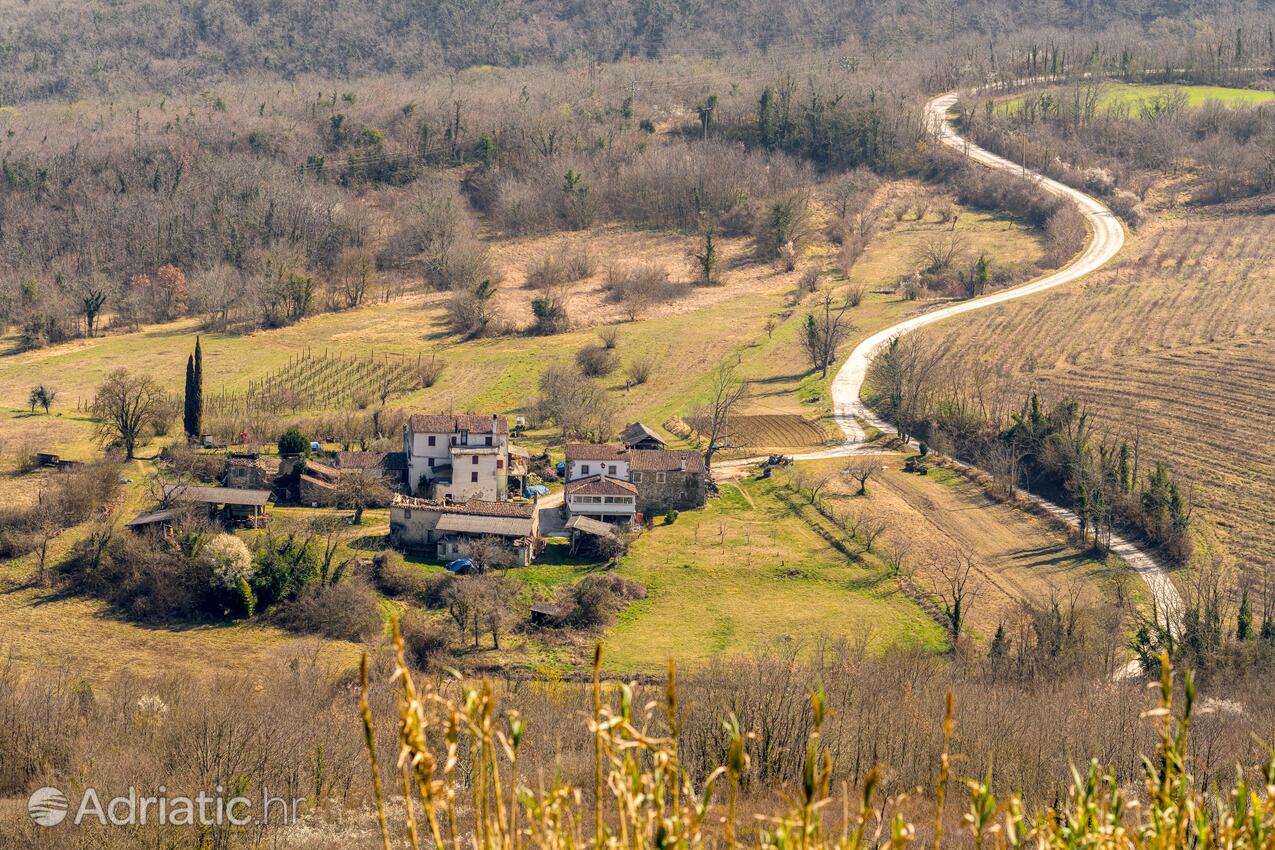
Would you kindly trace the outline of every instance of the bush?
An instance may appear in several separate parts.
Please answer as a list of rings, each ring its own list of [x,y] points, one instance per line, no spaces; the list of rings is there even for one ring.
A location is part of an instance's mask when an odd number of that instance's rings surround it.
[[[619,336],[619,329],[613,326],[604,326],[598,329],[597,335],[604,348],[609,350],[613,350],[617,347]]]
[[[278,441],[278,450],[281,455],[305,455],[309,453],[311,441],[297,427],[289,427],[280,437]]]
[[[526,271],[526,285],[532,288],[543,289],[580,280],[588,277],[594,273],[596,264],[591,254],[583,247],[564,252],[560,255],[549,254],[540,260],[529,264]]]
[[[370,586],[362,579],[349,579],[327,587],[309,586],[292,601],[281,606],[276,616],[277,621],[285,628],[298,632],[322,635],[332,639],[358,641],[370,638],[382,629],[383,623],[378,598]]]
[[[425,572],[413,565],[407,564],[396,550],[389,549],[377,554],[372,561],[372,575],[378,589],[388,596],[397,598],[406,597],[424,597],[428,584]]]
[[[625,369],[625,375],[627,382],[630,386],[636,386],[644,384],[648,381],[653,371],[655,362],[653,357],[649,355],[641,355],[629,363]]]
[[[1114,213],[1126,222],[1131,229],[1137,230],[1145,221],[1145,212],[1137,195],[1124,190],[1116,190],[1108,199],[1108,204]]]
[[[408,661],[415,667],[422,670],[433,670],[446,666],[445,662],[448,656],[449,644],[445,631],[430,621],[427,617],[417,610],[409,608],[402,615],[399,621],[399,627]]]
[[[546,294],[532,300],[530,305],[534,320],[532,332],[538,335],[552,335],[566,331],[570,325],[565,299],[553,294]]]
[[[600,573],[587,576],[567,591],[564,603],[560,606],[563,610],[563,622],[575,628],[584,629],[607,626],[613,623],[616,615],[627,602],[646,598],[646,588],[640,583],[626,579],[612,573]]]
[[[588,345],[578,351],[576,357],[576,363],[581,373],[588,377],[599,377],[609,375],[616,369],[618,362],[615,352],[602,345]]]
[[[675,523],[679,516],[679,512],[675,509],[671,509],[664,517],[664,525],[671,525]]]

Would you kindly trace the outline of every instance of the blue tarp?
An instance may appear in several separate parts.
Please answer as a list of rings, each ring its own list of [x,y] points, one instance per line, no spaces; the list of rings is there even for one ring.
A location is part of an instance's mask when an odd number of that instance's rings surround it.
[[[546,485],[535,484],[524,487],[523,496],[529,498],[533,496],[547,496],[550,494],[550,490]]]
[[[476,568],[476,563],[471,559],[465,558],[455,560],[447,564],[446,568],[449,572],[459,574],[471,571]]]

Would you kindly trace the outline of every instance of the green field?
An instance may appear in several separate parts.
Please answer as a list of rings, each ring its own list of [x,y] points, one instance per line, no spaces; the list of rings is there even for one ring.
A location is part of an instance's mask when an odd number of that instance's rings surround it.
[[[1124,107],[1130,109],[1132,114],[1137,115],[1141,107],[1182,95],[1188,108],[1198,108],[1209,102],[1215,101],[1228,105],[1258,105],[1275,101],[1275,92],[1258,90],[1201,85],[1165,84],[1139,84],[1105,81],[1100,84],[1097,108],[1103,111]],[[1010,112],[1021,106],[1027,97],[1038,98],[1046,94],[1060,100],[1068,100],[1075,97],[1075,85],[1048,87],[1032,94],[1008,97],[998,101]]]

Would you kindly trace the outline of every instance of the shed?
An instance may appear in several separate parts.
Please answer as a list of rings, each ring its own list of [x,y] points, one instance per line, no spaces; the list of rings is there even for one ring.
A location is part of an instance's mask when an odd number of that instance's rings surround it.
[[[532,603],[530,610],[530,622],[536,626],[554,626],[562,621],[564,613],[559,607],[546,602]]]
[[[164,499],[166,503],[178,502],[203,504],[229,524],[239,524],[257,527],[263,524],[266,506],[272,495],[270,491],[227,487],[218,487],[178,484],[164,486]]]
[[[631,449],[663,449],[667,443],[652,429],[641,422],[634,422],[625,427],[621,435],[621,440],[625,447]]]
[[[169,508],[145,512],[140,514],[124,526],[136,532],[141,532],[153,528],[159,528],[165,530],[171,527],[178,514],[177,510]]]

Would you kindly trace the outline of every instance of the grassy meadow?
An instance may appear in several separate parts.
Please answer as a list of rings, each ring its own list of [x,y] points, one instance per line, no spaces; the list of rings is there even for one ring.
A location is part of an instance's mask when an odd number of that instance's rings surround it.
[[[605,227],[584,234],[497,242],[492,249],[505,272],[497,302],[502,315],[516,323],[534,292],[521,284],[528,260],[584,243],[599,260],[598,272],[572,289],[573,330],[550,338],[516,334],[468,341],[448,334],[444,293],[420,293],[343,312],[314,315],[291,327],[244,335],[202,334],[207,394],[238,391],[308,350],[354,356],[436,354],[448,364],[439,383],[391,402],[407,409],[518,413],[534,394],[538,375],[551,362],[570,359],[605,324],[618,324],[620,361],[652,356],[658,363],[649,382],[626,391],[617,377],[602,379],[619,403],[623,421],[641,418],[655,426],[692,410],[705,391],[707,373],[731,358],[753,386],[748,413],[802,415],[819,423],[831,412],[826,381],[808,368],[799,335],[805,308],[797,280],[807,267],[819,268],[835,287],[847,282],[834,271],[834,247],[818,234],[795,273],[752,261],[745,240],[724,241],[728,273],[722,286],[690,289],[685,296],[628,322],[603,296],[599,284],[609,262],[662,262],[671,270],[684,270],[693,237]],[[941,627],[906,595],[878,553],[849,558],[826,539],[834,530],[776,482],[727,484],[721,499],[641,536],[617,571],[646,585],[649,596],[626,609],[608,636],[608,668],[621,672],[655,672],[671,654],[693,665],[715,655],[752,654],[783,645],[802,648],[842,639],[864,642],[874,653],[892,645],[936,650],[945,644]],[[301,638],[257,623],[172,629],[138,626],[115,618],[98,603],[22,586],[33,565],[30,556],[5,565],[0,575],[11,588],[0,611],[0,640],[29,662],[38,651],[93,675],[104,675],[120,656],[136,671],[162,671],[179,644],[193,657],[231,657],[226,669],[247,670],[277,651],[320,652],[335,666],[348,668],[356,654],[354,645]],[[85,407],[104,374],[120,366],[152,375],[176,392],[199,324],[186,320],[19,354],[0,354],[0,392],[5,451],[50,450],[87,460],[99,453]],[[915,268],[924,242],[956,232],[967,252],[1029,272],[1044,251],[1039,236],[1010,219],[957,207],[954,220],[890,215],[849,277],[867,290],[842,355],[860,338],[926,305],[891,293],[897,278]],[[577,673],[587,658],[587,641],[569,633],[514,632],[499,650],[461,648],[467,664]],[[597,567],[569,560],[554,546],[543,560],[515,572],[524,602],[545,599]],[[942,527],[944,510],[970,510],[969,494],[935,479],[918,484],[934,508],[924,513]],[[372,511],[338,556],[367,555],[388,526],[385,513]],[[133,462],[124,514],[148,506],[154,460]],[[60,392],[52,415],[31,414],[25,396],[36,381]],[[894,486],[863,502],[878,506],[898,539],[910,533],[885,506]],[[31,476],[6,475],[0,485],[13,499],[34,493]],[[979,532],[1006,523],[1001,542],[1025,532],[1007,509]],[[276,527],[305,522],[307,509],[284,507],[273,510]],[[888,184],[882,191],[886,201],[924,191],[914,184]],[[1011,559],[989,551],[988,570],[1015,569]],[[57,552],[65,552],[83,530],[74,528],[56,540]],[[1055,547],[1061,544],[1040,528],[1024,539]],[[977,625],[981,640],[996,626],[991,617]],[[142,449],[143,459],[155,455],[157,444]],[[981,553],[979,535],[966,536]]]

